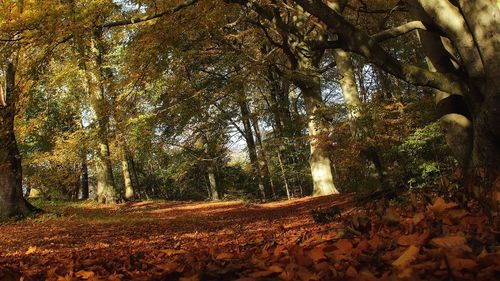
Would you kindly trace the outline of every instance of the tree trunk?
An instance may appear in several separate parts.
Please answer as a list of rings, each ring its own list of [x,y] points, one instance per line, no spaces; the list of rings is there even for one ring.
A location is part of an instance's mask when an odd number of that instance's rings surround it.
[[[262,181],[264,182],[264,186],[265,194],[269,197],[274,197],[276,196],[273,182],[271,177],[271,173],[269,168],[267,154],[263,145],[262,139],[259,126],[258,121],[256,116],[252,115],[251,120],[252,120],[252,124],[257,142],[258,161],[260,170],[261,171]]]
[[[221,199],[221,196],[219,196],[219,192],[217,182],[216,172],[215,165],[210,161],[207,166],[207,170],[209,183],[210,186],[211,198],[213,201],[217,201]]]
[[[260,168],[258,160],[256,147],[251,126],[250,119],[250,112],[246,101],[243,96],[238,102],[240,109],[244,132],[245,133],[244,137],[246,141],[250,160],[252,168],[254,175],[258,180],[259,191],[261,196],[263,200],[266,200],[266,190],[264,186],[264,183],[261,169]]]
[[[334,184],[329,155],[328,131],[328,127],[320,113],[320,109],[324,104],[321,95],[320,79],[317,77],[307,77],[308,82],[304,83],[303,81],[297,82],[297,86],[301,89],[305,104],[308,121],[309,134],[310,140],[310,157],[309,161],[313,183],[313,196],[335,194],[339,193]]]
[[[82,196],[81,199],[83,200],[87,200],[89,197],[89,189],[88,170],[88,165],[86,159],[85,160],[86,156],[83,157],[85,157],[83,160],[82,158],[81,171],[81,192]]]
[[[366,118],[362,112],[362,104],[359,97],[359,92],[356,83],[356,79],[353,68],[351,54],[340,49],[335,49],[333,52],[339,74],[341,76],[340,83],[342,90],[344,100],[347,107],[352,136],[357,140],[365,140],[372,135],[373,129],[369,127],[368,122],[363,118]],[[381,183],[382,185],[384,180],[383,167],[378,151],[372,144],[361,151],[360,155],[372,164],[371,166],[375,169]]]
[[[6,81],[5,100],[6,106],[0,108],[0,143],[3,145],[0,145],[0,218],[19,217],[24,217],[29,215],[36,209],[24,199],[22,189],[22,177],[21,156],[18,149],[14,129],[14,121],[15,117],[17,96],[16,96],[15,73],[15,64],[9,61],[6,72]]]
[[[105,203],[111,203],[116,202],[118,197],[116,192],[113,174],[108,141],[109,111],[109,107],[106,100],[104,86],[104,77],[102,67],[102,44],[100,41],[101,31],[94,32],[90,45],[90,58],[85,61],[87,80],[92,101],[92,105],[96,115],[97,129],[98,148],[95,159],[96,167],[97,191],[96,198],[98,202]]]
[[[129,159],[128,153],[126,148],[122,146],[122,158],[121,162],[122,168],[122,173],[124,181],[125,197],[123,197],[127,200],[133,200],[135,196],[135,189],[133,184],[130,170]]]

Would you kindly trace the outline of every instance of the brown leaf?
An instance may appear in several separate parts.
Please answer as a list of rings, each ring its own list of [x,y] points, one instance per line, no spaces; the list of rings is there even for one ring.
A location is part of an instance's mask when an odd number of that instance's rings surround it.
[[[460,236],[444,236],[446,237],[433,238],[430,242],[431,245],[443,248],[451,249],[460,247],[464,245],[466,241],[464,237]]]
[[[406,246],[415,245],[419,235],[418,233],[414,233],[416,234],[406,235],[400,236],[397,241],[398,244],[402,246]]]
[[[477,264],[474,260],[468,259],[460,258],[453,256],[449,255],[451,256],[448,256],[448,262],[450,266],[453,270],[472,269],[476,267],[478,265]]]
[[[186,254],[187,252],[183,250],[171,249],[163,249],[159,251],[161,252],[167,255],[167,256],[171,256],[181,254]]]
[[[416,246],[412,245],[411,246],[407,248],[401,256],[392,263],[392,265],[396,267],[401,269],[405,269],[418,255],[420,248]]]
[[[424,219],[425,217],[424,213],[419,212],[421,213],[416,213],[413,218],[413,223],[416,225]]]

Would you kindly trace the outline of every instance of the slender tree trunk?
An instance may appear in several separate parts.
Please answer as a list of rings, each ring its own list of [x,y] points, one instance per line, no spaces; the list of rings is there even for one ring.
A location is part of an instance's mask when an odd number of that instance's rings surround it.
[[[88,170],[88,165],[86,159],[85,160],[86,156],[84,156],[85,158],[82,159],[81,170],[81,188],[82,200],[87,200],[89,197],[89,189]]]
[[[263,180],[262,172],[260,167],[255,143],[250,120],[250,111],[248,107],[248,103],[243,98],[238,101],[240,108],[245,136],[244,136],[246,141],[250,160],[252,168],[254,175],[258,180],[259,191],[261,196],[263,200],[266,200],[267,195],[266,192],[265,184]]]
[[[125,199],[128,200],[133,200],[135,196],[135,188],[133,184],[131,175],[129,162],[128,160],[129,158],[127,149],[123,146],[122,149],[122,158],[121,162],[123,179],[124,179]]]
[[[372,135],[373,129],[362,119],[367,117],[362,114],[362,104],[360,100],[353,67],[351,55],[347,52],[340,49],[335,49],[333,52],[339,73],[341,76],[340,82],[344,100],[346,104],[351,128],[351,133],[354,138],[358,140],[364,140]],[[377,173],[382,184],[384,179],[382,163],[377,149],[373,146],[365,147],[361,152],[361,156],[370,162],[371,162]]]
[[[9,61],[6,72],[6,81],[5,100],[6,106],[0,108],[0,143],[2,144],[0,147],[0,217],[21,217],[28,216],[36,209],[24,199],[22,188],[22,177],[21,156],[18,149],[14,129],[14,123],[17,97],[16,93],[15,76],[15,64]]]
[[[276,196],[273,182],[271,177],[271,173],[269,168],[267,154],[264,147],[257,118],[254,114],[251,117],[253,129],[254,129],[255,135],[257,142],[257,150],[259,166],[261,172],[262,180],[264,183],[265,192],[268,197],[274,197]]]
[[[208,162],[207,168],[208,178],[210,187],[211,199],[214,201],[220,200],[221,198],[219,195],[218,185],[217,184],[216,169],[214,166],[216,165],[214,165],[211,160],[209,164]]]

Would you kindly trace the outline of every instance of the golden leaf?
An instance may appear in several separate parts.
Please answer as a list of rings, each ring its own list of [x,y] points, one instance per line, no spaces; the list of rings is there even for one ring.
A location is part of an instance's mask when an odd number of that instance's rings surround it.
[[[392,265],[401,269],[405,268],[417,257],[420,250],[420,248],[416,246],[412,245],[408,247],[402,255],[392,263]]]
[[[37,251],[37,247],[36,246],[32,246],[30,247],[29,247],[27,251],[24,253],[28,254],[31,254]]]

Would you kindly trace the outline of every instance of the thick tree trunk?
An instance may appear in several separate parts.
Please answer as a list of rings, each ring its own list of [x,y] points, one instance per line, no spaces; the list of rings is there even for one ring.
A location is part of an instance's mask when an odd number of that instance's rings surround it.
[[[0,200],[0,218],[19,217],[24,217],[29,215],[36,209],[24,199],[22,189],[22,177],[21,156],[18,150],[16,139],[14,132],[14,127],[15,111],[17,98],[15,88],[15,65],[9,61],[6,72],[6,81],[5,100],[6,106],[0,108]]]
[[[85,62],[87,78],[92,104],[94,110],[96,115],[98,147],[95,160],[96,168],[97,190],[96,198],[98,202],[105,203],[111,203],[116,202],[118,198],[115,186],[110,155],[108,140],[109,112],[109,107],[106,100],[104,84],[104,77],[102,67],[102,56],[103,48],[100,40],[101,34],[99,30],[94,33],[89,46],[90,52],[90,57]]]
[[[321,89],[319,77],[309,77],[308,83],[297,83],[302,92],[305,103],[308,123],[310,142],[310,157],[309,161],[313,183],[313,196],[336,194],[339,193],[334,184],[329,155],[330,145],[328,142],[328,127],[320,113],[320,109],[324,104],[321,95]]]
[[[124,198],[127,200],[133,200],[135,196],[135,187],[134,187],[131,175],[130,169],[129,158],[127,150],[125,147],[122,147],[122,157],[121,161],[123,180],[124,178],[124,186],[125,194]]]

